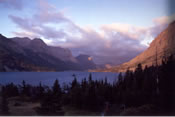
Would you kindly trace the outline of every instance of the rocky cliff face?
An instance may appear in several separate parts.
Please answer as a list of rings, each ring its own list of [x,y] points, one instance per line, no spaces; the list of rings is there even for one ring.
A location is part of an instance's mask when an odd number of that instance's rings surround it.
[[[162,60],[163,59],[171,55],[171,54],[175,55],[175,21],[174,21],[163,31],[154,39],[150,45],[150,47],[142,53],[134,58],[128,62],[118,66],[110,68],[111,69],[102,70],[105,71],[120,72],[124,72],[129,68],[131,70],[135,70],[136,66],[140,63],[141,63],[143,67],[148,66],[155,65],[157,60],[158,65],[159,64],[161,64]]]

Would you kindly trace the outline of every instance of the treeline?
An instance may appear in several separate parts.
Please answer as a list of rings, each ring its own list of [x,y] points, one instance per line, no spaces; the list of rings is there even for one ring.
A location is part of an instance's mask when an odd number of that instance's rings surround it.
[[[7,102],[7,98],[16,96],[25,97],[25,96],[30,97],[31,101],[39,101],[41,105],[37,110],[38,113],[42,115],[64,115],[63,106],[71,106],[76,108],[81,109],[92,111],[106,111],[109,105],[116,105],[123,108],[123,109],[133,107],[138,107],[143,105],[150,104],[154,105],[160,108],[161,112],[159,113],[170,113],[174,114],[175,108],[175,61],[171,55],[169,58],[162,61],[162,65],[158,66],[154,66],[148,67],[147,66],[143,69],[141,64],[139,64],[134,72],[129,70],[125,73],[120,73],[117,81],[112,84],[108,83],[106,77],[105,80],[97,81],[92,80],[92,74],[89,75],[88,80],[84,79],[80,82],[78,82],[76,77],[74,74],[74,80],[69,84],[64,84],[63,88],[61,88],[58,80],[55,81],[52,87],[44,86],[41,83],[37,86],[33,86],[26,84],[24,80],[21,85],[16,86],[13,83],[3,86],[1,91],[2,99],[3,100],[1,106],[1,110],[6,113],[8,112]]]
[[[162,61],[162,65],[158,66],[157,65],[149,67],[147,67],[147,66],[143,69],[141,64],[139,64],[134,72],[129,70],[128,69],[124,76],[123,77],[120,73],[119,78],[117,84],[117,92],[118,96],[117,96],[120,103],[122,103],[126,105],[126,107],[137,107],[142,105],[151,104],[155,105],[160,108],[162,114],[173,114],[174,116],[175,106],[175,61],[172,55],[169,58]]]

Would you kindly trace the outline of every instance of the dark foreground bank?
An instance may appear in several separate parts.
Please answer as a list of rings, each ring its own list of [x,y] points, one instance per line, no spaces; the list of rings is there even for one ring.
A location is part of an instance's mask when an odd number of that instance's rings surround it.
[[[130,71],[128,70],[123,76],[120,72],[118,79],[118,82],[114,82],[113,84],[107,82],[107,78],[104,80],[92,80],[92,74],[89,75],[88,80],[84,79],[80,82],[78,82],[75,75],[73,81],[69,84],[64,84],[63,88],[61,88],[58,80],[55,81],[52,87],[45,86],[40,83],[38,86],[33,86],[23,81],[22,84],[18,85],[13,84],[13,83],[1,86],[0,110],[0,115],[175,115],[175,62],[172,56],[167,59],[162,61],[162,66],[157,66],[146,67],[143,71],[141,63],[139,64],[135,72]]]

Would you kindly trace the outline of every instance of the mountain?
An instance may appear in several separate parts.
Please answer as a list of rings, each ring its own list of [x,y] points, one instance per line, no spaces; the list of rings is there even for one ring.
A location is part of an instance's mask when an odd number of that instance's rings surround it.
[[[162,63],[162,59],[166,58],[171,55],[175,55],[175,21],[171,23],[170,23],[167,28],[158,35],[152,42],[147,50],[146,50],[142,53],[137,56],[128,62],[122,64],[118,66],[113,67],[108,69],[102,70],[98,70],[96,71],[101,71],[120,72],[124,72],[129,68],[131,70],[135,70],[136,66],[140,63],[142,64],[143,68],[147,65],[148,66],[155,65],[156,63],[160,65]]]
[[[71,51],[68,49],[57,47],[49,46],[42,41],[41,39],[37,39],[37,38],[32,40],[26,37],[24,38],[14,37],[16,38],[7,38],[4,36],[0,34],[0,71],[56,71],[75,70],[86,70],[91,69],[91,66],[84,68],[82,67],[82,63],[78,61],[74,56],[73,58]]]
[[[84,70],[89,68],[94,69],[96,68],[96,64],[93,62],[92,57],[91,57],[88,55],[80,54],[80,55],[76,57],[77,61],[82,64],[80,64],[81,66],[80,65],[81,69],[85,69]]]
[[[49,45],[45,44],[43,40],[36,38],[32,40],[28,38],[22,38],[16,37],[14,38],[10,38],[14,41],[20,45],[31,50],[35,52],[39,52],[47,54],[51,56],[53,56],[63,61],[69,61],[77,63],[75,62],[77,62],[75,58],[75,56],[74,58],[70,50],[68,49],[63,48],[59,47],[47,46]]]

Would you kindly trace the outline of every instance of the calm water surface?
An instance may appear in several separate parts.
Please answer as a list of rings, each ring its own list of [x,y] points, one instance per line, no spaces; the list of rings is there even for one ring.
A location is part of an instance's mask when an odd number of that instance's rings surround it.
[[[58,79],[60,84],[62,85],[64,83],[68,84],[75,78],[71,75],[75,74],[79,82],[83,80],[82,79],[86,78],[88,81],[88,77],[90,73],[91,72],[83,72],[72,71],[68,71],[64,72],[0,72],[0,84],[5,84],[13,82],[15,84],[21,84],[23,80],[27,81],[25,82],[32,85],[38,85],[40,81],[43,84],[50,86],[52,86],[54,81],[57,79]],[[117,81],[118,73],[104,72],[92,72],[92,80],[104,80],[106,76],[107,77],[107,81],[110,83],[116,82]]]

